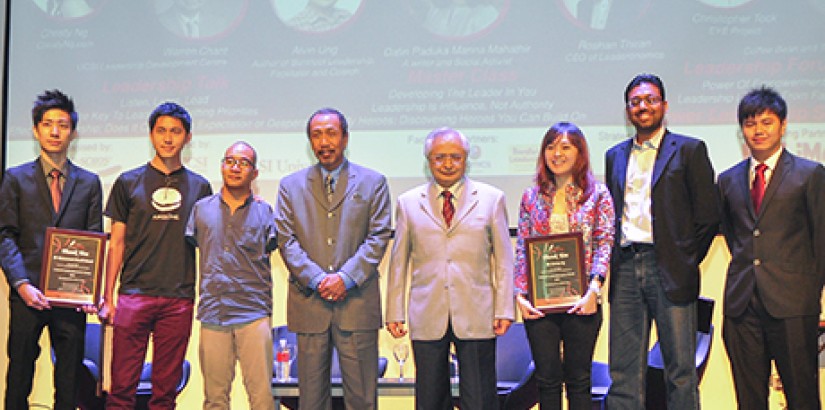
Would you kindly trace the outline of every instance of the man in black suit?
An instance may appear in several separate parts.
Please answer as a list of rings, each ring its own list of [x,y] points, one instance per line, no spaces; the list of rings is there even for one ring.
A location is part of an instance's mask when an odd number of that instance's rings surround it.
[[[719,216],[713,170],[703,141],[668,131],[663,125],[667,107],[664,85],[656,75],[640,74],[631,81],[625,91],[626,115],[637,131],[635,136],[614,146],[606,153],[606,182],[614,199],[616,240],[611,261],[609,359],[612,384],[608,394],[608,407],[612,409],[644,409],[645,379],[651,320],[655,320],[666,369],[668,409],[695,409],[699,407],[698,384],[694,361],[696,346],[696,305],[700,284],[699,264],[704,258],[717,231]]]
[[[820,409],[817,334],[822,288],[825,281],[825,169],[822,164],[795,156],[782,147],[782,141],[786,128],[787,106],[782,97],[772,89],[762,87],[743,96],[738,108],[738,120],[751,156],[722,173],[719,178],[722,215],[721,229],[731,254],[725,288],[723,338],[730,360],[739,408],[746,409],[767,409],[768,386],[772,358],[779,372],[789,409]]]
[[[32,110],[34,137],[40,144],[40,156],[35,160],[7,170],[0,187],[0,263],[10,286],[10,327],[7,353],[9,358],[6,383],[5,408],[9,410],[29,409],[28,398],[31,392],[36,360],[40,354],[39,340],[44,327],[49,326],[50,341],[55,355],[54,381],[55,393],[54,409],[75,409],[77,371],[82,364],[86,318],[84,312],[71,308],[52,307],[39,288],[45,229],[52,226],[98,232],[102,230],[102,190],[98,176],[71,163],[67,158],[67,151],[75,133],[78,118],[72,100],[58,90],[52,90],[37,97]],[[85,307],[85,311],[93,311],[94,307]]]

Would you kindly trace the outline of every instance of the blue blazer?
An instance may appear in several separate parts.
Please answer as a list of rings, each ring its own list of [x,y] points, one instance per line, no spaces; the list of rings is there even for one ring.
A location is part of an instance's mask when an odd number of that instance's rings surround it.
[[[659,147],[654,165],[651,190],[652,224],[655,251],[664,289],[669,300],[675,303],[686,303],[694,300],[698,297],[700,285],[699,265],[705,257],[718,230],[719,219],[718,198],[714,182],[714,172],[709,159],[705,143],[700,140],[666,131]],[[616,218],[614,249],[611,263],[612,273],[618,270],[622,231],[621,223],[623,213],[627,166],[633,142],[631,138],[612,147],[606,154],[606,182],[613,198]],[[612,300],[613,280],[610,295]]]
[[[58,212],[54,211],[50,193],[40,158],[7,170],[0,185],[0,263],[11,288],[26,278],[33,286],[39,287],[45,232],[47,227],[57,227],[102,232],[102,190],[100,181],[98,176],[69,162],[60,208]],[[10,292],[13,297],[19,297],[16,292]]]

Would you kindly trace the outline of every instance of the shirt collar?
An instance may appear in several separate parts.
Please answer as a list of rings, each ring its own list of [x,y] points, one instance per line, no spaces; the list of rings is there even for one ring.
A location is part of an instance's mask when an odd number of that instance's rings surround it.
[[[50,177],[50,172],[51,174],[52,169],[55,169],[50,162],[46,160],[42,155],[40,158],[41,167],[46,177]],[[64,178],[68,176],[68,158],[58,169],[61,173]]]
[[[239,209],[246,207],[254,200],[254,193],[250,192],[250,193],[246,198],[244,201],[238,208]],[[223,196],[223,188],[224,190],[223,186],[220,191],[215,194],[223,205],[228,207],[228,205]]]
[[[784,149],[785,148],[780,148],[763,162],[769,168],[767,169],[771,171],[775,170],[776,166],[781,155]],[[750,168],[752,175],[755,171],[755,168],[759,163],[755,158],[751,157],[750,160]]]
[[[438,189],[439,196],[445,190],[452,192],[454,198],[458,198],[462,191],[465,184],[465,177],[463,177],[460,179],[450,187],[442,187],[440,184],[436,183],[435,184]]]
[[[662,127],[655,133],[653,137],[641,144],[638,143],[635,135],[632,139],[633,148],[637,150],[646,149],[654,149],[658,150],[662,140],[666,128]]]
[[[339,179],[340,174],[346,162],[347,161],[344,161],[335,169],[331,171],[328,170],[322,166],[320,167],[322,174],[322,176],[325,180],[328,175],[332,176],[333,180],[337,182]]]
[[[147,163],[149,169],[153,170],[155,172],[160,175],[167,176],[175,175],[181,173],[185,171],[185,166],[182,165],[177,169],[169,173],[168,174],[163,171],[159,169],[158,169],[151,161]]]

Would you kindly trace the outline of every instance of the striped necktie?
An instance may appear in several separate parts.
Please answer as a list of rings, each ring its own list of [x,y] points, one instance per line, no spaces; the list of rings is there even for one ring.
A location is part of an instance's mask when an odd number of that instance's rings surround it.
[[[444,200],[443,202],[442,213],[447,226],[448,227],[450,226],[455,212],[455,209],[452,200],[453,194],[448,190],[444,190],[442,193]]]

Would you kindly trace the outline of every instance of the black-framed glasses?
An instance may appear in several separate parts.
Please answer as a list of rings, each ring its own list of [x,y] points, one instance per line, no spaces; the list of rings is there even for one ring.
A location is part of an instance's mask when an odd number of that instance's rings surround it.
[[[246,158],[223,157],[222,162],[223,164],[229,167],[239,166],[241,168],[247,169],[254,168],[254,165],[252,161]]]
[[[656,106],[660,105],[663,101],[660,96],[652,95],[646,95],[648,96],[630,98],[627,103],[628,107],[635,108],[641,106],[643,101],[647,106]]]

